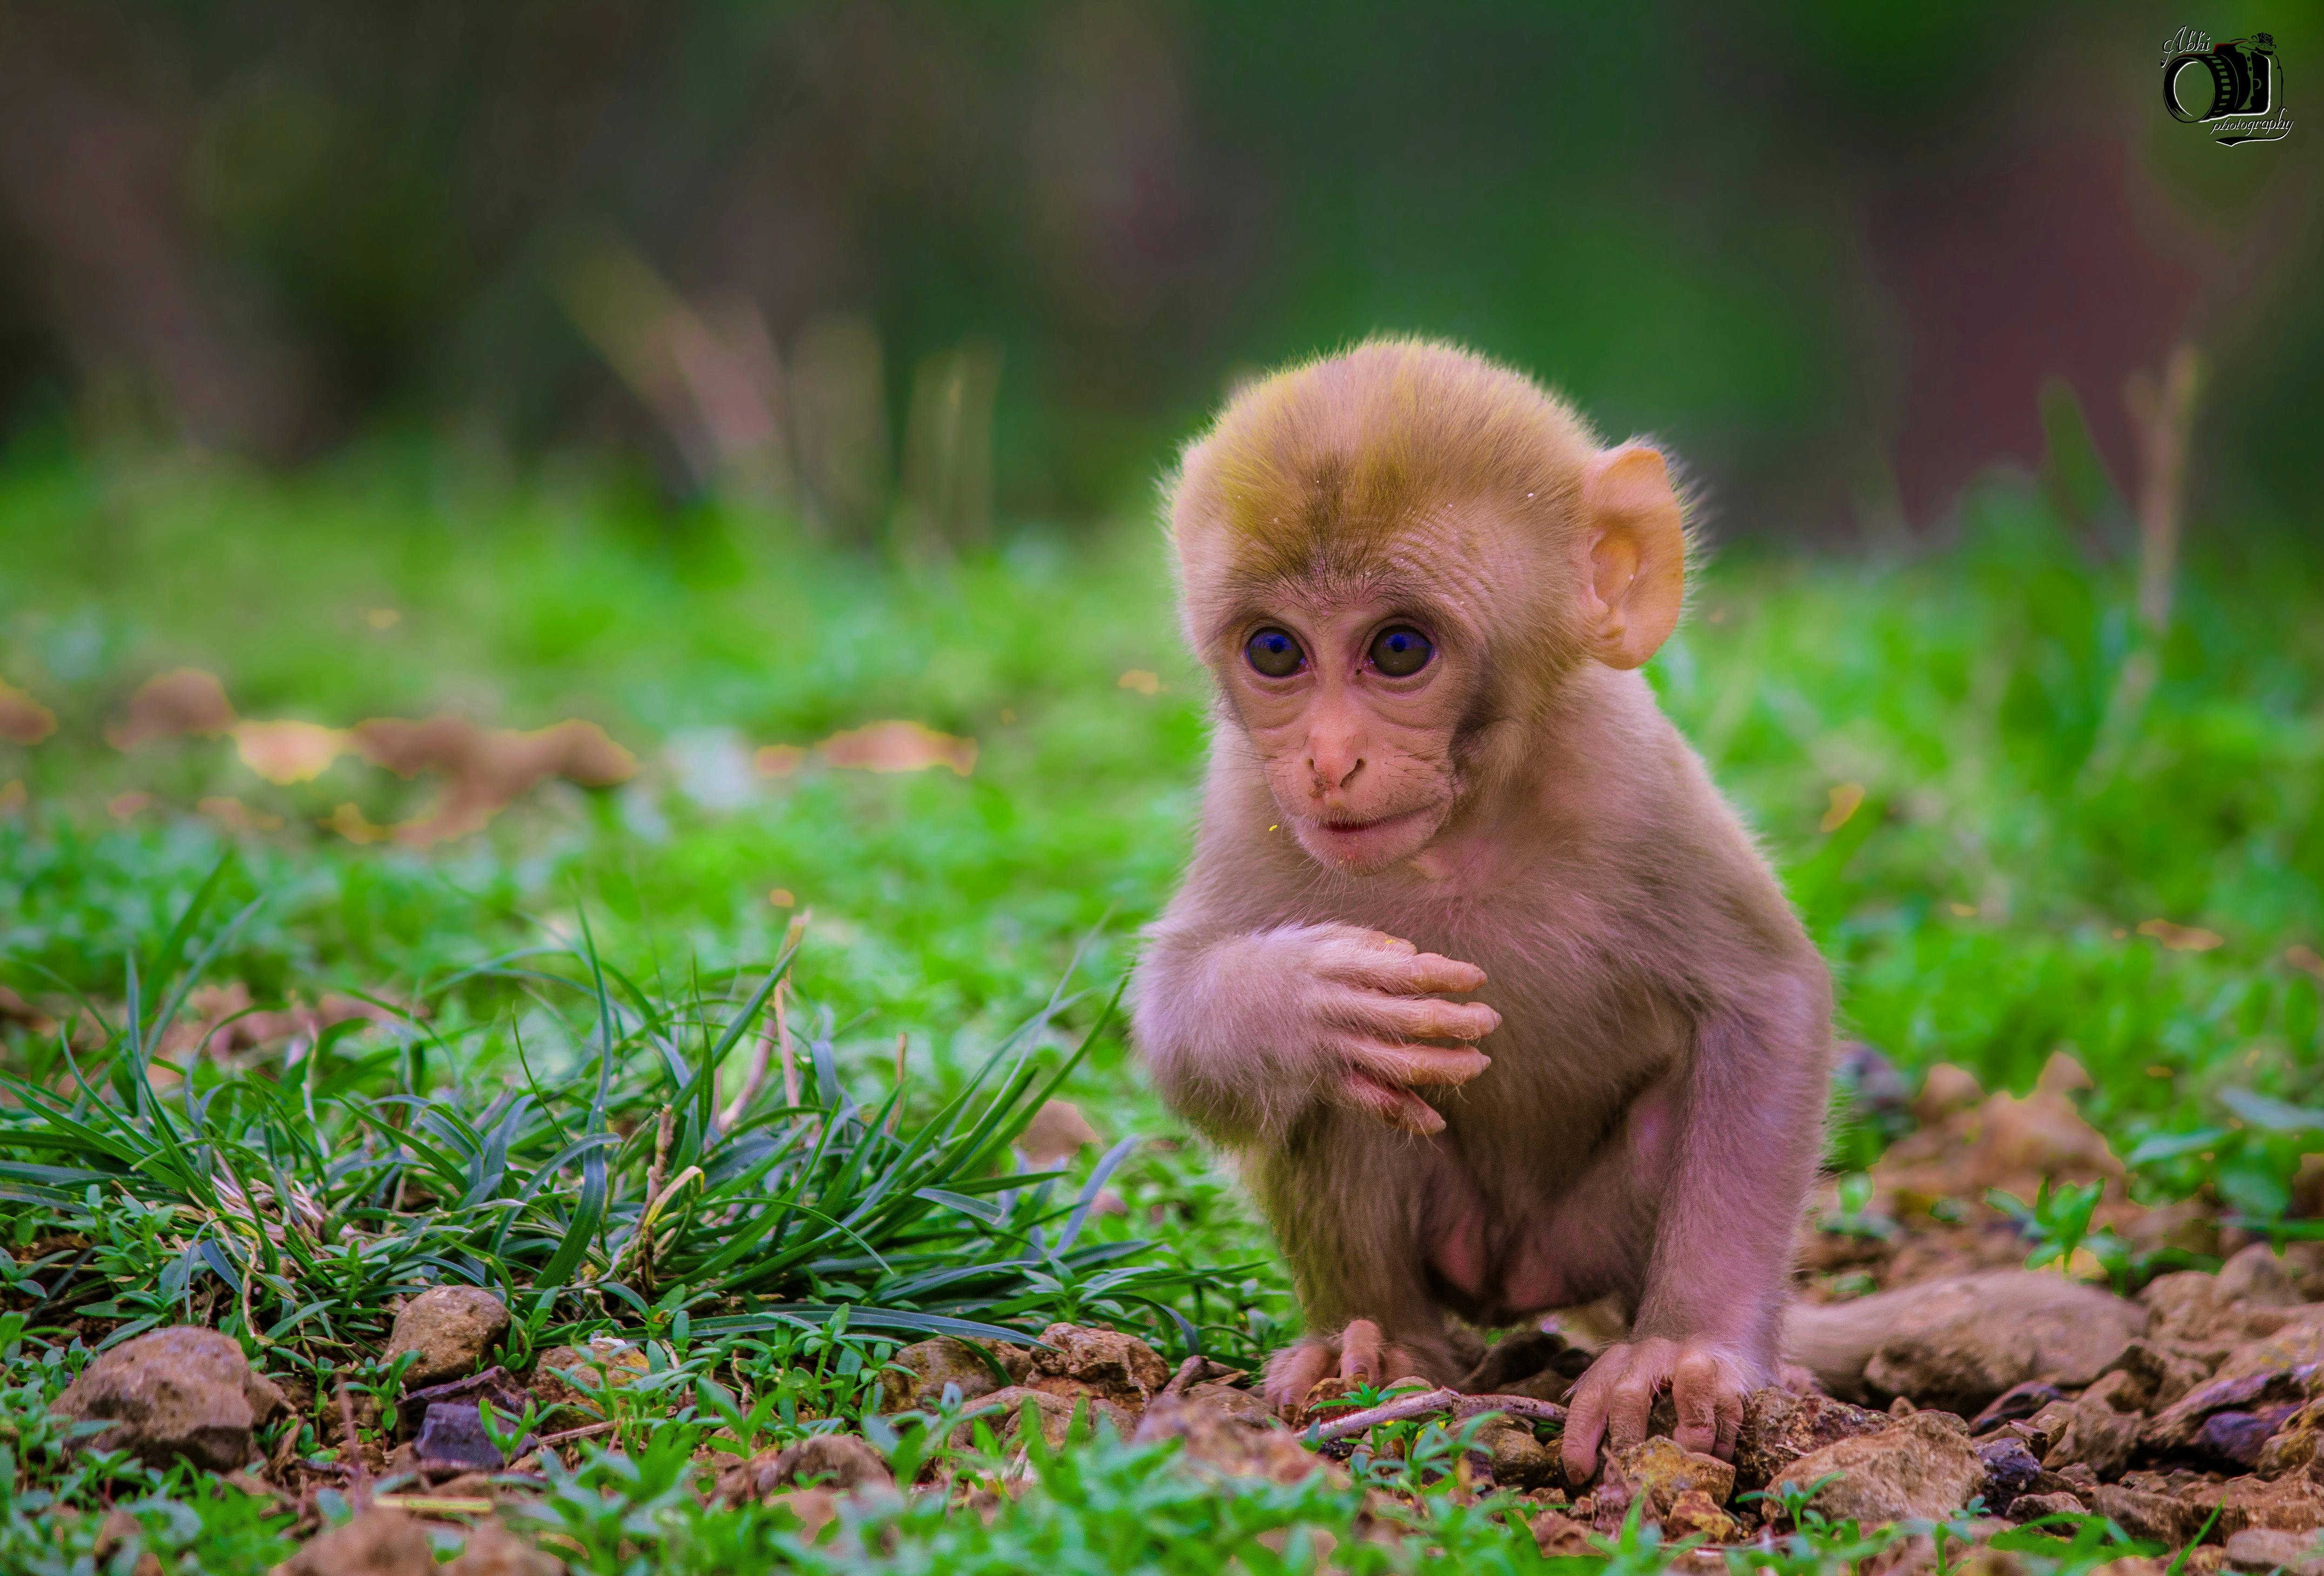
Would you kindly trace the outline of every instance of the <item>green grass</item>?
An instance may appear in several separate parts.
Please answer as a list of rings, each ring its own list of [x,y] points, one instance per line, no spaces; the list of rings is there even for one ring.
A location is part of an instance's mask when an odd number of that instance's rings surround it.
[[[711,507],[673,514],[604,476],[507,478],[481,465],[407,454],[276,480],[216,465],[33,458],[0,467],[0,675],[59,714],[56,736],[0,755],[25,807],[0,816],[0,984],[84,1020],[72,1041],[5,1027],[0,1206],[18,1246],[69,1230],[91,1245],[14,1264],[4,1294],[0,1564],[71,1570],[107,1498],[129,1501],[161,1550],[199,1550],[204,1570],[263,1570],[274,1535],[241,1496],[64,1452],[44,1405],[87,1355],[65,1321],[118,1332],[189,1314],[235,1331],[270,1368],[394,1386],[374,1363],[390,1294],[445,1276],[502,1286],[520,1312],[519,1349],[611,1327],[650,1339],[650,1380],[603,1396],[619,1441],[545,1504],[597,1571],[840,1561],[798,1546],[779,1511],[706,1515],[682,1490],[706,1440],[734,1451],[874,1415],[877,1370],[897,1344],[950,1318],[1032,1330],[1056,1317],[1137,1327],[1162,1349],[1251,1359],[1290,1331],[1284,1276],[1228,1177],[1144,1090],[1104,1009],[1185,852],[1205,723],[1202,685],[1176,649],[1160,539],[1142,523],[1085,533],[1026,529],[970,562],[886,566],[802,545],[785,522]],[[1840,975],[1847,1023],[1910,1067],[1947,1059],[2018,1088],[2061,1046],[2097,1076],[2086,1106],[2161,1196],[2209,1183],[2246,1215],[2272,1219],[2319,1117],[2319,982],[2298,948],[2324,949],[2324,558],[2279,539],[2198,531],[2170,638],[2148,646],[2127,613],[2131,570],[2008,489],[1973,499],[1959,541],[1909,561],[1731,555],[1701,576],[1692,620],[1651,671],[1671,707],[1763,835]],[[594,718],[641,758],[639,778],[605,792],[545,786],[477,837],[427,853],[347,842],[320,825],[343,803],[392,822],[429,791],[344,757],[313,783],[269,785],[218,740],[118,752],[103,729],[145,676],[180,664],[217,672],[243,715],[330,723],[455,707],[499,727]],[[1202,1490],[1153,1448],[1069,1449],[992,1522],[906,1508],[857,1562],[918,1569],[1286,1569],[1258,1535],[1299,1523],[1353,1544],[1358,1499],[1327,1488]],[[173,1000],[195,978],[245,983],[260,1003],[359,991],[396,1011],[332,1030],[305,1054],[153,1070]],[[732,774],[738,759],[890,717],[976,739],[974,772]],[[796,1108],[772,1086],[733,1134],[709,1119],[740,1083],[758,996],[786,969],[804,1076]],[[1056,1176],[1010,1175],[1009,1140],[1054,1079],[1105,1138]],[[1435,1487],[1413,1502],[1437,1547],[1482,1569],[1526,1566],[1531,1539]],[[650,1276],[635,1252],[660,1111],[672,1112],[664,1180],[703,1167],[665,1206]],[[235,834],[194,806],[224,795],[281,829]],[[2137,927],[2152,919],[2216,935],[2207,950],[2173,950]],[[1828,1567],[1844,1537],[1783,1556]],[[152,802],[124,822],[106,806],[134,789]],[[800,908],[815,918],[787,959],[785,928]],[[2035,1551],[2080,1569],[2104,1551]]]

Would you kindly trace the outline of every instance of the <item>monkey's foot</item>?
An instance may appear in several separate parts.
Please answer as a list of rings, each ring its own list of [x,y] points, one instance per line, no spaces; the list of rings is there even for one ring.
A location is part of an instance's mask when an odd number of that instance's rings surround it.
[[[1645,1440],[1655,1399],[1666,1387],[1672,1395],[1678,1423],[1672,1437],[1683,1449],[1731,1460],[1748,1388],[1748,1362],[1729,1350],[1657,1338],[1609,1347],[1574,1387],[1563,1434],[1563,1467],[1569,1487],[1586,1483],[1596,1471],[1601,1439],[1610,1453]]]
[[[1307,1338],[1269,1358],[1265,1370],[1264,1395],[1268,1404],[1285,1415],[1297,1410],[1318,1382],[1333,1376],[1349,1384],[1375,1383],[1419,1372],[1419,1366],[1403,1348],[1387,1341],[1378,1323],[1360,1319],[1351,1321],[1337,1336]]]

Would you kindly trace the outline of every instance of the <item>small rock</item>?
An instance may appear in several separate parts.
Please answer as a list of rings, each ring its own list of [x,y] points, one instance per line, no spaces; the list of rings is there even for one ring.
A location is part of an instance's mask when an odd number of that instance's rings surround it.
[[[440,1385],[401,1390],[395,1400],[399,1428],[407,1433],[417,1433],[430,1405],[455,1403],[475,1406],[489,1401],[498,1421],[508,1422],[521,1416],[530,1394],[501,1365],[495,1364],[476,1374]],[[370,1400],[368,1396],[357,1397],[358,1406]]]
[[[2324,1362],[2324,1306],[2309,1304],[2288,1311],[2290,1316],[2271,1332],[2244,1343],[2228,1352],[2213,1377],[2222,1380]],[[2260,1314],[2282,1317],[2287,1310],[2255,1310]]]
[[[1035,1404],[1043,1440],[1054,1448],[1064,1443],[1077,1411],[1086,1418],[1086,1426],[1093,1430],[1100,1422],[1111,1424],[1119,1438],[1128,1439],[1134,1432],[1138,1420],[1128,1409],[1091,1392],[1069,1396],[1015,1385],[982,1399],[973,1414],[956,1425],[950,1437],[954,1448],[965,1448],[973,1442],[975,1426],[981,1421],[1004,1448],[1015,1444],[1021,1430],[1023,1404],[1029,1399]]]
[[[1506,1420],[1489,1424],[1479,1433],[1477,1442],[1489,1454],[1495,1486],[1526,1491],[1562,1482],[1562,1470],[1557,1451],[1537,1440],[1531,1424]]]
[[[830,1489],[817,1488],[794,1490],[771,1496],[765,1503],[770,1507],[787,1509],[798,1519],[800,1525],[799,1537],[808,1541],[814,1540],[821,1529],[838,1516],[841,1497]]]
[[[473,1373],[508,1331],[511,1314],[498,1295],[479,1286],[453,1284],[432,1286],[410,1301],[396,1315],[383,1358],[389,1361],[407,1351],[419,1354],[403,1376],[406,1385],[419,1387],[437,1384]]]
[[[2134,1538],[2175,1549],[2193,1538],[2201,1520],[2184,1501],[2163,1494],[2138,1490],[2121,1484],[2101,1484],[2093,1493],[2091,1510],[2110,1519]]]
[[[1272,1425],[1277,1423],[1277,1417],[1259,1393],[1221,1381],[1207,1381],[1190,1387],[1185,1393],[1185,1400],[1214,1410],[1236,1421],[1256,1425]]]
[[[1697,1536],[1711,1544],[1724,1544],[1736,1541],[1742,1535],[1741,1525],[1702,1489],[1685,1489],[1661,1516],[1665,1541]]]
[[[2294,1404],[2278,1404],[2250,1411],[2221,1411],[2206,1417],[2192,1447],[2193,1453],[2238,1474],[2255,1470],[2272,1436],[2300,1408]]]
[[[1643,1495],[1648,1502],[1650,1516],[1656,1520],[1668,1514],[1682,1494],[1693,1490],[1708,1494],[1714,1505],[1724,1505],[1734,1490],[1737,1470],[1731,1463],[1685,1450],[1671,1439],[1657,1436],[1609,1455],[1601,1472],[1601,1486],[1597,1491],[1603,1523],[1610,1486],[1618,1483],[1628,1491],[1619,1495],[1625,1507]]]
[[[1935,1282],[1886,1295],[1896,1299],[1895,1322],[1864,1369],[1865,1384],[1877,1395],[1910,1396],[1917,1405],[1973,1415],[2015,1385],[2040,1380],[2070,1388],[2089,1384],[2119,1359],[2147,1322],[2142,1310],[2112,1294],[2056,1275],[2002,1269]]]
[[[512,1532],[497,1519],[488,1519],[479,1524],[470,1534],[459,1555],[447,1565],[440,1568],[439,1576],[565,1576],[565,1562]]]
[[[274,1576],[437,1576],[438,1569],[429,1539],[419,1522],[400,1511],[377,1507],[364,1511],[346,1523],[314,1537],[275,1571]]]
[[[2270,1403],[2296,1402],[2306,1399],[2320,1371],[2313,1367],[2292,1369],[2288,1367],[2215,1378],[2195,1387],[2156,1415],[2144,1428],[2141,1440],[2150,1450],[2168,1452],[2188,1448],[2195,1442],[2209,1416],[2222,1411],[2246,1410]]]
[[[962,1400],[973,1400],[991,1394],[1003,1386],[973,1347],[990,1352],[1012,1382],[1021,1382],[1029,1371],[1028,1350],[1011,1343],[941,1337],[907,1346],[894,1356],[881,1378],[887,1410],[897,1411],[937,1405],[947,1385],[956,1385]]]
[[[2292,1273],[2283,1259],[2264,1242],[2254,1242],[2230,1257],[2217,1274],[2219,1294],[2227,1300],[2253,1306],[2291,1308],[2303,1302],[2293,1283]]]
[[[2260,1477],[2272,1479],[2305,1468],[2313,1471],[2313,1465],[2324,1453],[2324,1401],[2310,1402],[2294,1412],[2264,1444],[2255,1468]]]
[[[1533,1517],[1529,1526],[1543,1555],[1554,1558],[1598,1555],[1600,1551],[1588,1523],[1556,1509],[1545,1509]]]
[[[1158,1397],[1146,1410],[1131,1437],[1137,1443],[1175,1439],[1184,1442],[1184,1459],[1229,1477],[1266,1477],[1286,1485],[1327,1470],[1327,1459],[1305,1448],[1296,1434],[1275,1420],[1261,1403],[1254,1410],[1223,1403],[1219,1396],[1197,1393],[1228,1387],[1194,1386],[1185,1396]]]
[[[2063,1515],[2080,1516],[2088,1514],[2088,1506],[2072,1493],[2060,1492],[2022,1495],[2014,1501],[2007,1514],[2007,1519],[2021,1524],[2048,1516]]]
[[[1171,1371],[1151,1347],[1135,1337],[1112,1331],[1056,1323],[1042,1332],[1043,1347],[1030,1352],[1028,1387],[1060,1396],[1092,1395],[1132,1410],[1140,1409],[1168,1380]]]
[[[2153,1413],[2172,1405],[2209,1377],[2206,1368],[2170,1345],[2142,1337],[2130,1342],[2111,1368],[2129,1374],[2135,1382],[2135,1389],[2126,1396],[2135,1403],[2132,1409]]]
[[[1888,1415],[1818,1394],[1801,1394],[1770,1387],[1747,1396],[1735,1451],[1737,1485],[1747,1491],[1762,1489],[1802,1457],[1844,1439],[1878,1433],[1892,1425]]]
[[[1951,1515],[1983,1489],[1987,1467],[1971,1444],[1961,1419],[1942,1413],[1923,1412],[1895,1422],[1883,1432],[1842,1440],[1798,1459],[1781,1472],[1778,1481],[1807,1486],[1836,1472],[1840,1478],[1817,1492],[1809,1506],[1833,1520],[1855,1518],[1868,1525],[1911,1517],[1935,1519]]]
[[[1920,1090],[1912,1100],[1911,1111],[1914,1118],[1924,1124],[1936,1124],[1953,1113],[1977,1106],[1985,1098],[1984,1090],[1975,1075],[1958,1065],[1939,1062],[1928,1067]]]
[[[151,1466],[166,1467],[180,1457],[207,1470],[227,1471],[248,1465],[254,1453],[252,1430],[287,1407],[279,1387],[251,1369],[236,1341],[216,1331],[189,1324],[152,1332],[99,1355],[51,1405],[54,1414],[77,1420],[111,1419],[116,1423],[82,1448],[130,1452]]]
[[[822,1432],[778,1449],[766,1450],[724,1470],[717,1480],[714,1497],[730,1507],[765,1499],[779,1489],[799,1487],[823,1488],[844,1493],[865,1489],[893,1488],[896,1481],[886,1460],[866,1441],[853,1434]]]
[[[2270,1335],[2289,1321],[2286,1310],[2253,1306],[2229,1298],[2216,1276],[2198,1271],[2178,1271],[2158,1276],[2141,1292],[2139,1301],[2147,1308],[2146,1335],[2193,1353],[2208,1352],[2213,1364],[2237,1345]]]
[[[2070,1397],[2055,1384],[2036,1380],[2015,1385],[1991,1402],[1971,1420],[1971,1435],[1981,1436],[2003,1424],[2029,1419],[2049,1405],[2070,1401]]]
[[[2117,1404],[2136,1389],[2137,1381],[2127,1374],[2116,1369],[2104,1375],[2065,1409],[2061,1428],[2050,1407],[2034,1420],[2038,1427],[2048,1419],[2054,1441],[2043,1461],[2051,1470],[2062,1470],[2070,1466],[2085,1467],[2097,1481],[2117,1477],[2129,1461],[2147,1420],[2138,1413],[2124,1409]]]
[[[1058,1099],[1046,1101],[1020,1134],[1015,1145],[1035,1169],[1051,1169],[1072,1158],[1083,1147],[1101,1141],[1099,1136],[1075,1104]]]
[[[499,1471],[506,1467],[506,1460],[484,1428],[479,1406],[470,1404],[438,1402],[429,1405],[412,1451],[421,1465],[440,1470]]]
[[[2172,1576],[2170,1567],[2162,1560],[2151,1556],[2126,1555],[2101,1563],[2091,1568],[2089,1576]]]
[[[2043,1470],[2040,1462],[2024,1443],[2015,1439],[2004,1437],[1980,1442],[1973,1448],[1985,1468],[1984,1501],[1992,1513],[2004,1516],[2018,1497],[2032,1490]]]
[[[2214,1535],[2224,1538],[2250,1526],[2307,1534],[2324,1527],[2324,1486],[2303,1475],[2272,1480],[2246,1477],[2189,1489],[2181,1497],[2201,1517],[2216,1506],[2220,1511]]]
[[[2314,1536],[2273,1529],[2253,1527],[2237,1532],[2227,1538],[2225,1551],[2227,1566],[2243,1572],[2267,1572],[2281,1570],[2296,1576],[2324,1576],[2324,1552]]]
[[[596,1388],[625,1387],[650,1370],[646,1353],[635,1343],[604,1336],[592,1338],[585,1347],[564,1346],[553,1349],[540,1359],[528,1386],[544,1420],[563,1412],[568,1415],[593,1416],[600,1405],[590,1392]],[[579,1382],[568,1382],[568,1375]]]

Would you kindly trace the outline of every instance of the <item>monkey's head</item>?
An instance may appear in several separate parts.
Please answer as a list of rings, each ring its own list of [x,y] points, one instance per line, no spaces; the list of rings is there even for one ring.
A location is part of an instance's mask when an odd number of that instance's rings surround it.
[[[1564,680],[1585,664],[1635,669],[1667,638],[1682,610],[1685,537],[1682,504],[1660,452],[1639,442],[1601,447],[1577,413],[1524,376],[1455,347],[1416,340],[1377,340],[1248,386],[1185,455],[1169,502],[1187,638],[1216,677],[1227,723],[1250,741],[1286,825],[1317,862],[1351,874],[1373,874],[1421,853],[1482,781],[1518,764],[1526,720],[1552,706]]]

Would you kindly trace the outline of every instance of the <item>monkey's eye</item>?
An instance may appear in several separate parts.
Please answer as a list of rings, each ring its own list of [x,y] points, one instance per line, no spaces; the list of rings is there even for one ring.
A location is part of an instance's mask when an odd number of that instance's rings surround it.
[[[1434,646],[1426,636],[1409,625],[1395,625],[1380,631],[1370,647],[1370,660],[1377,671],[1390,677],[1408,677],[1421,670],[1433,659]]]
[[[1272,677],[1285,677],[1296,673],[1305,665],[1305,655],[1296,638],[1280,628],[1269,627],[1256,631],[1246,643],[1246,658],[1251,667],[1261,675]]]

